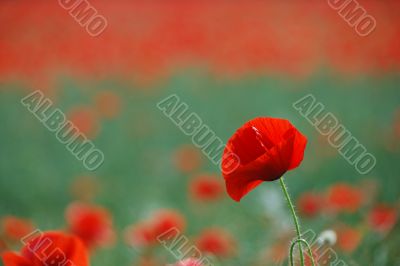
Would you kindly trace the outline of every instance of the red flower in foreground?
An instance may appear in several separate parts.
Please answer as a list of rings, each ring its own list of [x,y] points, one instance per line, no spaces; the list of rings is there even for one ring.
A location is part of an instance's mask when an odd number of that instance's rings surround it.
[[[32,238],[26,240],[24,247],[19,254],[12,252],[4,252],[2,255],[3,262],[5,266],[32,266],[51,265],[88,266],[89,264],[87,251],[82,242],[77,237],[68,235],[60,232],[47,232],[42,234],[32,235]]]
[[[334,211],[338,211],[355,212],[361,205],[363,201],[363,194],[361,190],[344,183],[340,183],[333,186],[328,190],[327,201],[327,207]]]
[[[173,233],[182,232],[185,230],[186,224],[185,218],[178,212],[171,210],[166,209],[164,210],[160,210],[152,214],[152,215],[149,219],[130,226],[125,230],[125,239],[126,243],[132,246],[137,247],[148,247],[154,245],[158,243],[158,239],[164,234],[167,239],[171,234],[166,233],[174,229]]]
[[[211,175],[199,175],[190,181],[189,189],[190,195],[193,199],[200,201],[213,201],[217,200],[223,196],[223,190],[224,192],[223,184],[220,179],[215,176]]]
[[[224,153],[222,163],[222,169],[228,169],[231,162],[232,161],[224,158],[231,158],[228,154],[233,153],[238,157],[239,163],[238,167],[232,171],[228,172],[223,171],[224,176],[228,193],[234,200],[239,201],[245,195],[264,181],[271,181],[279,179],[286,172],[297,167],[302,161],[307,140],[288,120],[276,118],[256,118],[249,121],[239,128],[228,141]]]
[[[178,262],[172,266],[203,266],[203,264],[197,259],[189,258],[184,260],[183,260],[179,262]]]
[[[395,224],[397,219],[397,211],[395,208],[382,204],[377,206],[372,209],[368,216],[368,221],[371,228],[376,231],[383,233],[387,232],[391,230]]]
[[[203,252],[210,253],[220,257],[228,257],[235,254],[236,250],[236,242],[234,238],[231,233],[223,229],[219,228],[211,228],[203,231],[198,237],[196,241],[196,246]]]
[[[21,238],[27,235],[33,231],[34,231],[34,227],[33,223],[29,220],[24,219],[13,216],[6,216],[2,218],[2,231],[4,235],[8,240],[13,241],[20,241]]]
[[[298,207],[300,214],[301,214],[308,217],[313,217],[320,212],[323,203],[322,201],[322,197],[317,194],[308,192],[302,194],[298,200]]]
[[[66,219],[69,226],[70,231],[76,235],[90,248],[97,246],[105,246],[113,244],[115,237],[113,227],[112,218],[108,211],[104,207],[99,206],[76,202],[69,205],[66,211]]]

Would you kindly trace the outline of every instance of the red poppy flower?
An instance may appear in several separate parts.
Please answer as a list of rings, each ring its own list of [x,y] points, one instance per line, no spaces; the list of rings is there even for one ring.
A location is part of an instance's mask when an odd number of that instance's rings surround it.
[[[124,232],[124,236],[125,242],[129,245],[133,247],[139,247],[141,248],[148,247],[155,244],[156,242],[156,238],[152,229],[151,225],[145,222],[140,222],[138,223],[130,226],[126,228]]]
[[[76,202],[69,205],[66,211],[66,219],[69,226],[70,231],[82,239],[83,242],[90,248],[97,246],[105,246],[113,244],[115,236],[113,226],[112,218],[108,211],[104,208],[100,206],[93,205],[82,203]]]
[[[200,250],[204,252],[213,254],[220,257],[228,257],[234,255],[236,251],[236,241],[231,233],[221,228],[211,228],[205,230],[200,234],[196,240],[196,245]]]
[[[152,225],[155,236],[157,237],[168,231],[172,229],[176,229],[180,232],[183,232],[185,230],[186,224],[185,218],[178,212],[173,210],[169,210],[165,209],[166,210],[160,210],[155,213],[152,218]]]
[[[322,197],[317,194],[309,192],[307,192],[302,194],[298,200],[298,204],[299,213],[305,216],[309,217],[313,217],[320,212],[322,205]]]
[[[77,237],[65,234],[61,232],[47,232],[39,234],[32,235],[31,239],[26,239],[26,244],[19,254],[12,252],[5,252],[1,255],[5,266],[30,266],[53,265],[65,265],[88,266],[89,264],[87,251],[84,245]]]
[[[272,181],[278,179],[287,171],[296,168],[302,161],[307,140],[288,120],[276,118],[267,118],[256,118],[247,122],[235,132],[233,136],[228,141],[225,149],[223,158],[228,158],[229,153],[236,154],[240,162],[237,168],[229,172],[223,172],[228,193],[234,200],[239,201],[245,195],[264,181]],[[231,163],[230,161],[222,159],[222,169],[230,168],[225,165]]]
[[[4,235],[8,240],[13,241],[20,241],[21,238],[27,235],[33,231],[34,231],[34,227],[33,223],[29,220],[20,218],[13,216],[6,216],[2,218],[2,230]]]
[[[213,201],[217,200],[223,196],[223,190],[224,192],[223,184],[220,179],[213,175],[203,175],[205,174],[197,176],[191,180],[189,186],[189,190],[190,196],[194,199],[198,201]]]
[[[337,244],[339,248],[343,251],[347,253],[351,253],[352,252],[358,247],[361,242],[362,238],[362,236],[361,232],[357,229],[352,228],[347,226],[341,226],[337,231]]]
[[[185,230],[186,224],[185,218],[178,212],[174,210],[162,209],[164,210],[159,210],[151,215],[148,220],[142,221],[130,226],[126,229],[124,234],[125,240],[127,244],[136,247],[140,247],[145,248],[157,244],[160,236],[167,232],[171,230],[177,230],[178,232],[182,232]],[[170,234],[166,234],[166,237],[170,237]]]
[[[379,205],[374,207],[370,212],[368,216],[368,220],[370,227],[374,230],[378,232],[384,233],[389,231],[392,229],[396,222],[397,218],[397,211],[395,208],[382,204]]]
[[[203,266],[203,265],[200,260],[192,258],[188,258],[188,259],[183,260],[179,262],[178,262],[172,266]]]
[[[335,185],[334,185],[328,190],[327,201],[327,207],[334,211],[338,211],[355,212],[361,205],[363,201],[363,194],[361,190],[344,183],[340,183]]]
[[[95,113],[92,109],[85,107],[75,107],[69,112],[67,116],[69,120],[73,123],[73,125],[77,127],[82,134],[89,138],[95,137],[99,129],[99,121],[98,121]]]

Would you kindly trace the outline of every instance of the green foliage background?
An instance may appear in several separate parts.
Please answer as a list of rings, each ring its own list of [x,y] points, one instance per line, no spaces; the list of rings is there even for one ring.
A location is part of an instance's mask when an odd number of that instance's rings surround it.
[[[273,243],[280,233],[274,226],[262,200],[263,195],[280,188],[277,182],[263,184],[238,204],[227,198],[215,204],[198,209],[188,200],[187,185],[190,177],[179,172],[172,163],[173,152],[182,144],[190,143],[190,138],[184,134],[156,108],[156,103],[174,92],[221,138],[226,141],[232,133],[246,121],[257,116],[283,117],[292,121],[308,138],[309,142],[304,161],[300,168],[287,174],[286,181],[294,198],[306,191],[321,191],[338,182],[354,183],[365,178],[375,178],[380,185],[379,201],[392,203],[398,206],[400,181],[399,145],[394,152],[389,152],[384,145],[386,138],[385,132],[391,131],[395,109],[399,108],[400,92],[398,86],[400,79],[398,75],[352,77],[344,79],[335,74],[322,72],[304,80],[296,80],[281,76],[249,76],[238,79],[215,78],[200,71],[189,71],[176,75],[152,88],[143,88],[134,84],[117,80],[85,81],[61,78],[49,97],[54,99],[54,105],[66,112],[75,105],[92,105],[95,93],[104,90],[112,90],[122,98],[122,111],[115,120],[102,120],[100,132],[93,142],[105,153],[105,163],[93,173],[88,173],[83,166],[19,101],[30,91],[38,88],[27,88],[20,84],[2,84],[0,91],[0,196],[0,216],[11,214],[32,219],[41,230],[65,228],[64,209],[73,199],[68,189],[74,178],[81,175],[94,175],[103,187],[95,202],[111,210],[119,236],[118,244],[112,249],[98,250],[92,257],[92,265],[98,266],[121,265],[132,265],[140,252],[123,245],[120,233],[124,227],[137,221],[151,210],[165,207],[178,209],[186,216],[188,223],[187,236],[193,236],[206,227],[219,225],[231,231],[239,241],[239,255],[231,260],[221,261],[221,265],[251,265],[261,251]],[[339,155],[328,159],[320,158],[315,154],[317,131],[292,107],[292,103],[310,92],[331,111],[377,159],[376,168],[367,176],[362,176]],[[356,252],[350,256],[339,254],[350,265],[400,265],[399,238],[400,227],[396,227],[384,240],[373,234],[368,234]],[[300,219],[304,228],[311,228],[317,232],[331,227],[336,222],[324,217],[314,219]],[[367,210],[362,209],[355,215],[340,216],[340,222],[356,225],[363,221]],[[200,172],[218,172],[218,168],[204,157],[204,163]],[[165,250],[159,249],[160,253],[169,256]],[[264,265],[275,265],[272,261]]]

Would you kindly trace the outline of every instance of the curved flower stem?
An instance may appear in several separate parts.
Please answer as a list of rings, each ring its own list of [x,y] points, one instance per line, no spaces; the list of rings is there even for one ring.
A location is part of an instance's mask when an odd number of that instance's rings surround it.
[[[282,177],[278,180],[280,180],[281,187],[286,199],[292,215],[294,222],[298,239],[298,240],[301,239],[301,234],[300,227],[297,216],[294,209],[294,206],[288,193],[287,188],[284,182],[284,178]],[[299,244],[299,251],[301,263],[301,266],[304,266],[304,260],[302,246],[300,242]],[[290,253],[291,253],[292,256],[292,250]],[[292,265],[293,266],[293,262]]]
[[[301,245],[301,243],[303,243],[307,246],[309,257],[310,255],[312,266],[315,266],[315,262],[313,256],[312,250],[310,246],[306,240],[304,239],[297,239],[297,240],[293,242],[290,248],[290,259],[291,265],[294,265],[293,256],[293,250],[296,244],[300,243],[300,247]]]

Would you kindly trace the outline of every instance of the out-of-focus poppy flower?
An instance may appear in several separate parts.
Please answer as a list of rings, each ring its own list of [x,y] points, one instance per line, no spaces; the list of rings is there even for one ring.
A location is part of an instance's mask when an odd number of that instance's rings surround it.
[[[308,217],[313,217],[319,213],[321,209],[323,202],[323,200],[321,196],[317,194],[309,192],[306,192],[301,195],[298,200],[298,204],[297,204],[299,211],[300,214],[305,216]]]
[[[73,125],[77,127],[82,134],[89,138],[94,137],[95,137],[100,127],[99,122],[95,113],[94,110],[91,109],[87,107],[76,107],[72,109],[71,109],[67,115],[67,117],[73,124]]]
[[[344,183],[339,183],[330,187],[327,193],[327,208],[336,212],[337,211],[355,212],[361,205],[363,201],[363,192],[359,189]]]
[[[139,247],[144,248],[157,244],[159,240],[163,240],[163,235],[167,238],[172,236],[168,232],[176,233],[180,233],[184,231],[186,226],[186,222],[184,216],[175,210],[163,209],[155,212],[148,219],[135,224],[130,226],[125,230],[124,237],[127,244],[135,247]]]
[[[210,253],[216,256],[221,257],[229,257],[235,254],[237,246],[236,241],[231,233],[221,228],[210,228],[205,230],[197,237],[196,242],[196,246],[203,252]]]
[[[124,236],[125,242],[129,245],[133,247],[138,247],[143,248],[148,247],[155,244],[157,242],[153,229],[149,223],[145,222],[140,222],[136,224],[134,224],[126,228],[124,232]]]
[[[183,145],[177,149],[174,155],[174,163],[176,168],[180,171],[184,173],[189,173],[194,171],[200,167],[202,163],[201,153],[200,152],[197,148],[192,145]]]
[[[395,224],[397,220],[397,209],[384,204],[381,204],[376,206],[369,212],[368,217],[368,222],[371,228],[376,231],[381,233],[385,233],[390,231],[392,229]]]
[[[245,195],[264,181],[272,181],[280,178],[287,171],[296,168],[302,161],[307,140],[288,120],[276,118],[261,117],[250,120],[238,129],[228,141],[225,149],[222,161],[222,169],[227,169],[231,161],[223,158],[230,158],[229,153],[234,154],[238,157],[239,161],[238,167],[229,172],[223,171],[224,176],[228,193],[232,199],[239,201]]]
[[[186,223],[184,216],[180,214],[180,213],[174,210],[163,209],[165,210],[160,210],[155,213],[154,214],[152,218],[152,226],[156,237],[158,237],[164,233],[172,229],[175,229],[181,232],[185,231]]]
[[[98,179],[92,176],[77,176],[79,177],[75,178],[72,184],[70,189],[72,194],[76,199],[84,201],[89,201],[93,199],[100,190],[100,185]]]
[[[340,249],[344,252],[349,253],[353,252],[359,245],[361,243],[362,237],[362,233],[357,229],[352,228],[348,226],[341,226],[336,230],[337,234],[337,244]]]
[[[120,98],[113,92],[111,91],[104,91],[97,94],[95,100],[96,107],[98,112],[102,117],[109,118],[113,118],[117,116],[120,110],[121,104]]]
[[[20,218],[13,216],[6,216],[1,219],[2,225],[2,230],[3,234],[7,240],[12,241],[18,241],[18,242],[25,236],[34,231],[34,227],[33,223],[29,220]]]
[[[65,234],[61,232],[47,232],[39,234],[35,234],[29,239],[25,239],[25,245],[19,254],[10,251],[2,253],[2,258],[5,266],[28,266],[51,265],[71,265],[88,266],[89,264],[87,251],[84,245],[77,237]]]
[[[194,200],[201,201],[214,201],[220,199],[223,195],[224,189],[223,184],[219,178],[213,175],[202,174],[195,177],[190,181],[189,187],[189,191],[190,195]]]
[[[192,258],[190,258],[180,261],[173,265],[174,266],[203,266],[203,265],[200,260]]]
[[[115,234],[114,232],[112,218],[109,212],[104,208],[100,206],[76,202],[69,204],[65,214],[67,223],[71,232],[79,237],[90,249],[99,246],[108,246],[113,244],[115,239]]]

